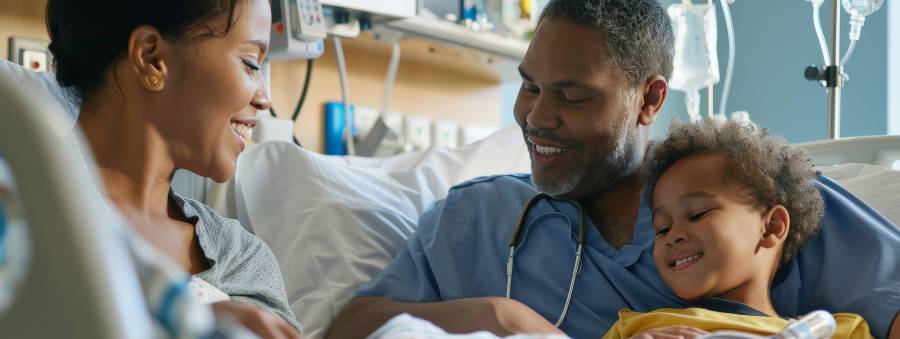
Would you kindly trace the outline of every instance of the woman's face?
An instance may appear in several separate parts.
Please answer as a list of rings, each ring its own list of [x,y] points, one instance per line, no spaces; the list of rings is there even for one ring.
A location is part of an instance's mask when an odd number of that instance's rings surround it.
[[[260,67],[268,50],[271,21],[271,11],[268,0],[245,0],[235,7],[233,25],[225,36],[199,39],[186,43],[175,49],[174,58],[169,62],[165,89],[152,104],[158,106],[150,119],[166,141],[176,167],[186,169],[219,182],[225,182],[233,176],[238,155],[245,147],[249,131],[255,124],[256,111],[269,109],[270,104],[269,97],[265,91]],[[209,24],[218,32],[224,31],[226,20],[225,16]],[[201,27],[196,34],[207,33]]]

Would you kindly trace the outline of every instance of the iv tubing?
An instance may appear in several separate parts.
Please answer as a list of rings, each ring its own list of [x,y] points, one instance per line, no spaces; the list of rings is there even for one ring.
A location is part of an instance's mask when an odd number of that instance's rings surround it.
[[[825,65],[829,65],[829,52],[822,27],[819,12],[820,14],[821,1],[817,2],[813,1],[813,20],[815,29],[819,43]]]
[[[333,42],[335,47],[336,57],[338,65],[342,98],[343,108],[345,116],[345,126],[348,155],[353,156],[356,154],[355,150],[352,132],[353,120],[349,105],[349,93],[346,64],[342,47],[341,37],[333,36]]]
[[[728,62],[725,79],[719,105],[719,114],[725,115],[726,113],[727,104],[733,75],[736,52],[734,30],[732,17],[727,0],[720,0],[727,31],[729,48]]]
[[[841,61],[841,65],[842,67],[846,65],[853,53],[855,49],[857,42],[857,40],[850,40],[850,42],[847,50],[842,60]]]
[[[381,111],[380,113],[383,120],[389,109],[390,98],[398,70],[401,54],[400,44],[395,42],[393,45],[390,63],[387,71],[386,80],[385,91],[383,95]]]

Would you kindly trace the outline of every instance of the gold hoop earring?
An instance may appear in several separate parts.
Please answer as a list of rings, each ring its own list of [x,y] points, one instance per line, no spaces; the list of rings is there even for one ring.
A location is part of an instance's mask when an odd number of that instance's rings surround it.
[[[163,85],[162,81],[159,77],[154,75],[150,75],[145,77],[145,81],[147,85],[148,89],[152,90],[153,91],[159,91],[163,89]]]

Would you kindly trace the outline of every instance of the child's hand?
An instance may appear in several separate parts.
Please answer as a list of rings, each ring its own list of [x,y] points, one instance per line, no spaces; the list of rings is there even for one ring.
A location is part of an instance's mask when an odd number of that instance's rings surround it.
[[[631,339],[686,339],[697,338],[709,333],[707,332],[693,327],[683,326],[675,326],[671,327],[668,327],[656,329],[640,333],[631,337]]]

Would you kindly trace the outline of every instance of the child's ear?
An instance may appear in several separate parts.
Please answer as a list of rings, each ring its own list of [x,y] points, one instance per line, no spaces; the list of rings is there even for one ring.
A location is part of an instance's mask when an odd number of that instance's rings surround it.
[[[762,221],[765,222],[760,245],[766,248],[772,248],[784,242],[787,236],[790,226],[790,217],[786,208],[782,205],[775,205],[764,212]]]

